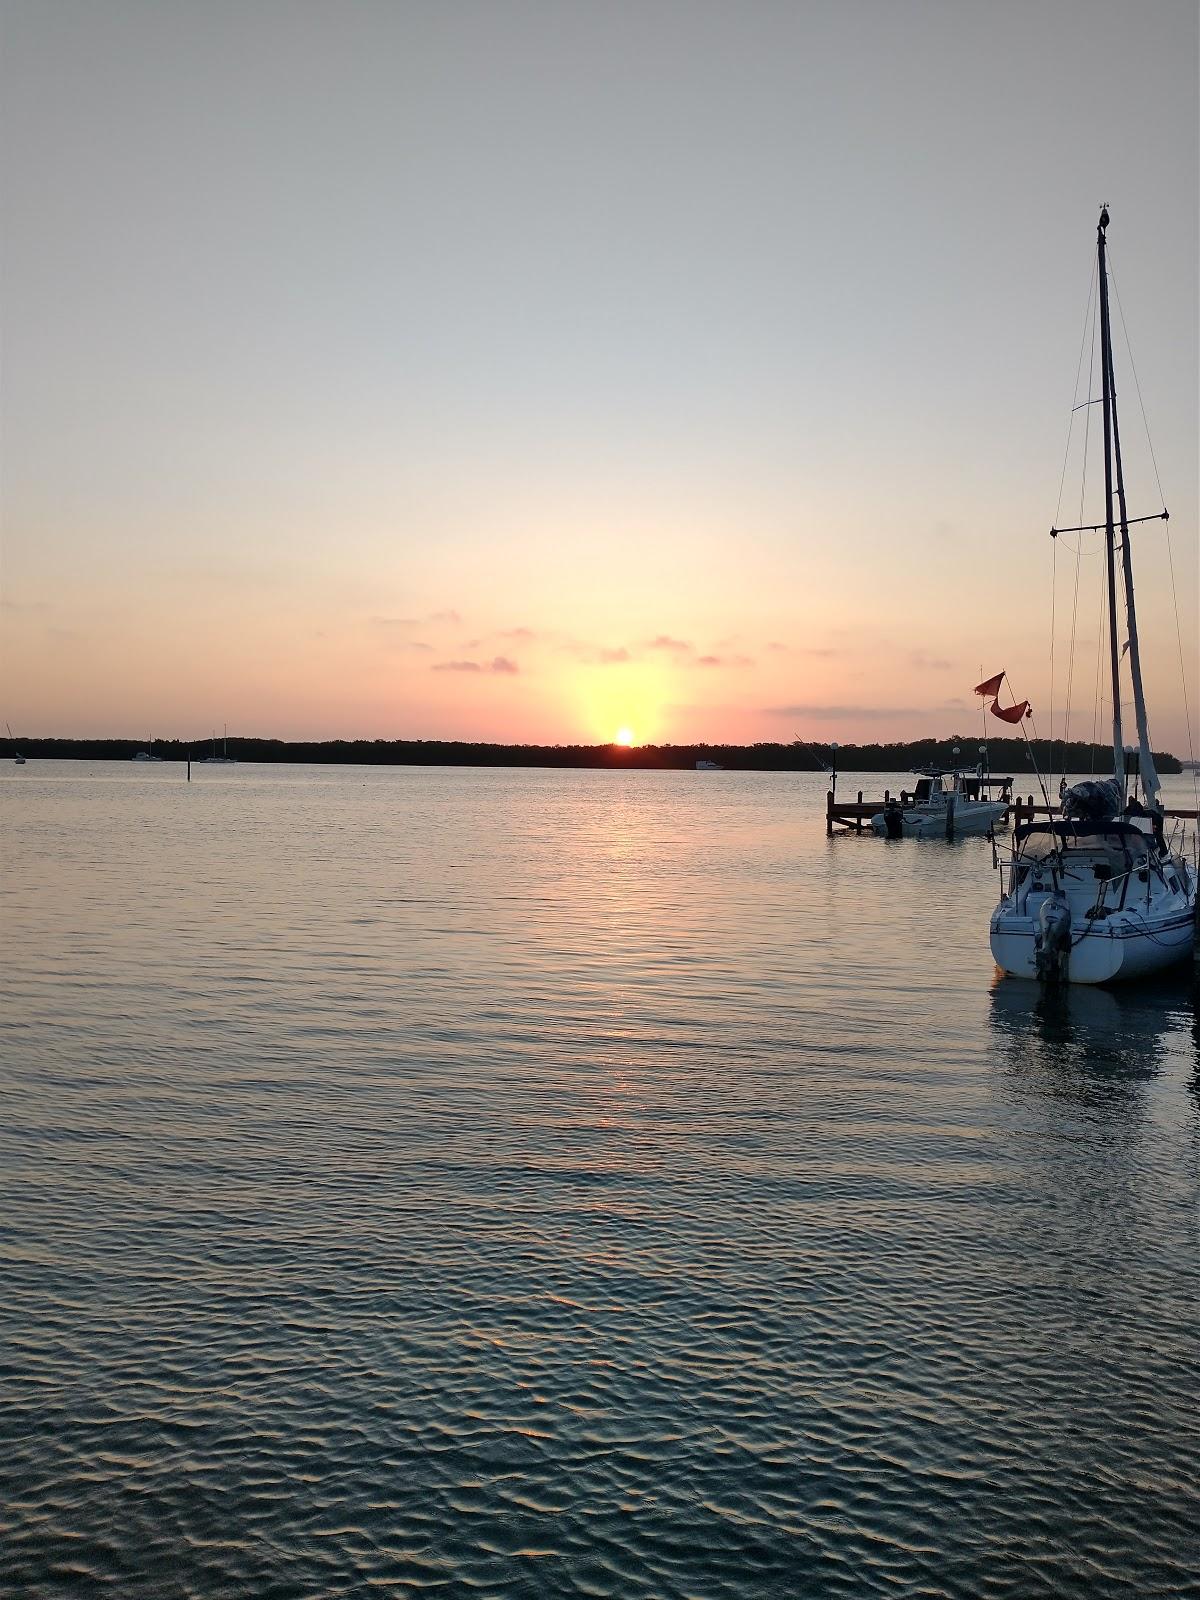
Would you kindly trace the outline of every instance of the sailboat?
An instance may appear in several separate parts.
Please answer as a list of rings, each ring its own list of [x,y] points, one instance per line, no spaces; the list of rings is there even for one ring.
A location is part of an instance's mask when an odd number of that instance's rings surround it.
[[[14,749],[14,764],[21,765],[26,764],[26,757],[21,753],[19,749]],[[15,745],[15,740],[10,725],[6,722],[5,726],[10,740]]]
[[[136,752],[131,759],[137,762],[161,762],[163,758],[153,753],[153,736],[150,736],[148,750]]]
[[[1008,860],[1001,862],[1001,896],[990,923],[990,944],[995,960],[1006,974],[1053,983],[1097,984],[1134,978],[1164,969],[1191,953],[1195,934],[1197,886],[1195,866],[1166,840],[1159,779],[1150,745],[1137,627],[1130,535],[1130,524],[1167,517],[1128,517],[1121,453],[1109,313],[1106,232],[1110,219],[1105,206],[1097,227],[1097,277],[1100,318],[1105,504],[1105,522],[1051,532],[1105,532],[1109,656],[1113,719],[1114,777],[1076,785],[1063,791],[1059,817],[1016,827]],[[1143,799],[1126,800],[1126,755],[1123,741],[1120,666],[1127,649],[1138,738],[1137,761]],[[1116,556],[1121,553],[1128,639],[1125,648],[1118,643]]]
[[[223,744],[223,752],[218,755],[215,731],[212,736],[213,749],[212,754],[204,758],[206,764],[236,764],[237,758],[229,756],[228,749],[227,724],[224,729]]]

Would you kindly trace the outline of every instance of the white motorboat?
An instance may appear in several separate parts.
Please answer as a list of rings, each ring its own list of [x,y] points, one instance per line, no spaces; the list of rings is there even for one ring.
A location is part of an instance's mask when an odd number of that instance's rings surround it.
[[[959,770],[928,768],[917,771],[915,789],[889,800],[883,809],[871,818],[871,827],[877,835],[893,838],[951,838],[969,834],[986,834],[1003,818],[1008,807],[1011,779],[997,780]],[[998,782],[1001,787],[1001,798],[993,800],[987,791]]]
[[[1196,870],[1182,850],[1168,843],[1157,772],[1152,753],[1142,678],[1130,542],[1130,524],[1167,517],[1128,517],[1117,417],[1106,265],[1106,230],[1110,217],[1105,207],[1096,233],[1104,445],[1105,521],[1051,532],[1105,532],[1108,640],[1113,720],[1114,776],[1107,781],[1078,784],[1064,791],[1060,817],[1016,827],[1010,859],[1001,862],[1001,898],[991,918],[990,941],[994,958],[1006,974],[1049,982],[1096,984],[1157,972],[1190,954],[1196,929]],[[1126,763],[1122,732],[1122,660],[1127,655],[1138,734],[1137,763],[1143,799],[1126,801]],[[1123,572],[1127,641],[1119,643],[1116,556],[1119,548]]]
[[[163,758],[153,753],[153,736],[150,737],[148,750],[144,751],[139,751],[135,753],[131,759],[136,762],[161,762]]]
[[[725,770],[721,764],[711,760],[702,759],[695,762],[695,769],[698,771],[720,771]]]

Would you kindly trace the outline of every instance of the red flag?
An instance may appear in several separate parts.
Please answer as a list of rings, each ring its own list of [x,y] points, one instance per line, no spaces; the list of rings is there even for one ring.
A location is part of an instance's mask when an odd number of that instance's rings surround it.
[[[1005,675],[1002,671],[974,688],[973,692],[978,695],[992,697],[997,695]]]
[[[1005,722],[1015,724],[1020,722],[1030,710],[1029,702],[1025,700],[1010,707],[1001,707],[998,700],[993,702],[990,709],[993,715]]]

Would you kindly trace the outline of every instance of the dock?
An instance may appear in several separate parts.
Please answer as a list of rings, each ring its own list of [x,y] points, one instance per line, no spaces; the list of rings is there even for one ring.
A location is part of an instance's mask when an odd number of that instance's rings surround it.
[[[865,801],[863,791],[859,790],[853,800],[839,799],[832,789],[827,794],[826,831],[831,837],[836,828],[861,834],[873,816],[880,812],[892,797],[889,789],[885,790],[882,799]],[[1059,807],[1037,802],[1031,794],[1028,798],[1013,797],[999,821],[999,826],[1006,827],[1011,823],[1014,827],[1030,822],[1039,817],[1051,818],[1059,816]],[[1167,806],[1164,811],[1165,819],[1200,820],[1200,810]],[[982,780],[997,782],[1001,780]]]

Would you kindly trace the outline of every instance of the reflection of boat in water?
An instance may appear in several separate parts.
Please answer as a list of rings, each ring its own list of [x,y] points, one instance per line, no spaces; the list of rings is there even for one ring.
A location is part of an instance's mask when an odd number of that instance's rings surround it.
[[[1053,987],[998,978],[990,998],[990,1021],[999,1039],[1011,1053],[1014,1067],[1096,1067],[1136,1078],[1152,1077],[1160,1065],[1167,1041],[1174,1038],[1192,1054],[1197,1046],[1197,1005],[1200,995],[1195,974],[1184,966],[1131,986],[1104,989],[1088,984],[1061,984]]]
[[[1198,985],[1192,972],[1185,968],[1155,976],[1137,985],[1111,989],[1075,984],[1048,986],[997,980],[990,996],[990,1022],[1013,1073],[1036,1072],[1065,1089],[1083,1071],[1098,1080],[1133,1082],[1153,1077],[1162,1068],[1169,1041],[1176,1041],[1192,1055],[1200,1049],[1196,1031]]]
[[[882,811],[872,816],[871,827],[878,836],[894,838],[952,837],[969,834],[985,834],[1005,816],[1012,779],[992,779],[958,770],[921,769],[913,793],[904,792],[896,799],[889,800]],[[1002,787],[1002,799],[993,801],[985,791],[993,783]]]

